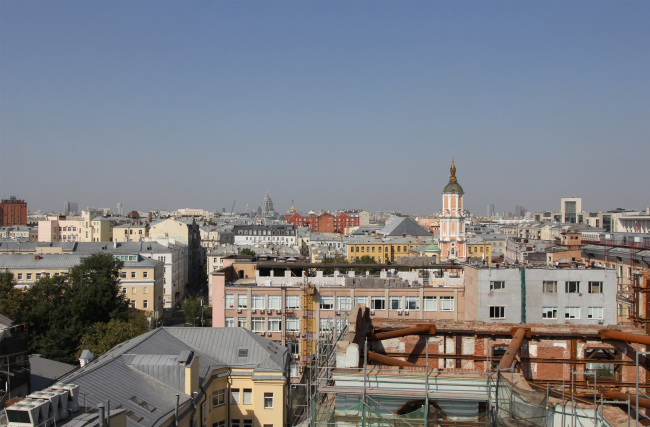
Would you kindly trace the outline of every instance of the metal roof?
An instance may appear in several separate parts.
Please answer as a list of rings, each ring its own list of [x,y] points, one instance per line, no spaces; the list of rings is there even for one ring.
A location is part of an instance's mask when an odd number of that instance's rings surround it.
[[[138,423],[128,417],[127,426],[152,427],[167,419],[174,408],[176,394],[181,394],[181,406],[191,399],[184,391],[184,371],[177,361],[181,352],[192,351],[199,357],[199,375],[203,380],[211,369],[228,366],[232,367],[253,368],[255,373],[274,372],[285,372],[289,362],[288,349],[242,328],[164,328],[155,329],[117,346],[87,365],[61,379],[65,383],[79,384],[81,395],[93,395],[97,403],[110,400],[112,409],[119,405],[143,417]],[[156,408],[151,412],[130,400],[134,395]],[[244,360],[238,359],[239,348],[248,348],[248,357]]]
[[[385,227],[377,231],[378,234],[382,234],[388,236],[406,235],[417,236],[432,236],[429,232],[422,227],[415,221],[409,217],[390,217],[387,222]]]

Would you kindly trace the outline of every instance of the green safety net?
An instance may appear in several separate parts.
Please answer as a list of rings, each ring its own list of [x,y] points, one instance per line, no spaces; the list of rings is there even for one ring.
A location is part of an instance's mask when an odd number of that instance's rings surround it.
[[[399,415],[390,413],[381,413],[374,410],[360,402],[349,407],[345,408],[336,408],[315,402],[312,404],[313,424],[322,427],[326,425],[345,424],[353,424],[360,425],[364,424],[369,427],[418,427],[423,426],[426,414],[425,406],[408,413]]]

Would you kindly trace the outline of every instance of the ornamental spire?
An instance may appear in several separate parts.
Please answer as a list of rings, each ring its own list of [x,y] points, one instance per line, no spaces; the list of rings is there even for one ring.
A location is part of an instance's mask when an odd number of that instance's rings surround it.
[[[455,175],[456,173],[456,169],[455,164],[453,158],[450,170],[451,175],[450,179],[450,183],[454,183],[457,182],[457,179]]]

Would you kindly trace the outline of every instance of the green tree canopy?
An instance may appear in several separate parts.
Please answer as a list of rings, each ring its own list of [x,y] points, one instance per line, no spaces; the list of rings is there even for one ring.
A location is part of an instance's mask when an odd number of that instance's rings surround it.
[[[255,256],[256,254],[256,252],[251,249],[247,248],[244,248],[241,252],[240,254],[242,255],[246,255]]]
[[[33,353],[39,353],[44,357],[67,363],[76,363],[76,353],[82,336],[97,323],[108,324],[111,320],[127,322],[129,313],[128,302],[119,291],[119,271],[124,264],[109,254],[93,254],[71,269],[68,276],[57,276],[41,278],[28,288],[19,290],[6,275],[0,275],[0,312],[19,323],[26,323],[29,327],[29,350]]]
[[[196,298],[188,297],[183,302],[182,306],[186,319],[186,323],[196,326],[204,326],[211,317],[211,307],[207,305],[207,303],[202,297]],[[203,299],[203,307],[200,305]]]
[[[112,319],[107,323],[98,322],[89,327],[82,337],[79,344],[76,355],[77,359],[84,349],[90,350],[93,354],[95,358],[106,352],[118,344],[142,334],[149,330],[149,326],[147,318],[140,312],[134,312],[128,321],[124,321],[116,319]]]

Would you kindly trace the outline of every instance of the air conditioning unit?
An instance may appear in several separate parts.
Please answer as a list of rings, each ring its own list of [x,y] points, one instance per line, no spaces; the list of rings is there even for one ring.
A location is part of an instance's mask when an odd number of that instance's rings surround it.
[[[604,321],[605,320],[602,319],[598,320],[598,324],[601,325],[605,324],[604,323]]]
[[[242,313],[242,309],[240,308],[238,308],[237,311],[238,314],[241,314]]]
[[[261,337],[262,336],[265,336],[267,334],[264,332],[260,332]]]
[[[404,313],[407,317],[409,314],[409,310],[405,310]]]
[[[397,315],[402,315],[402,311],[401,310],[397,310]]]
[[[337,311],[335,312],[336,316],[340,316],[341,312],[342,311]]]
[[[257,311],[257,309],[251,309],[251,313],[256,313]]]
[[[266,310],[267,314],[272,314],[272,310],[270,309],[268,309]]]
[[[281,314],[281,310],[279,309],[277,309],[275,310],[276,314]]]
[[[374,315],[375,314],[375,310],[370,310],[370,315]]]

